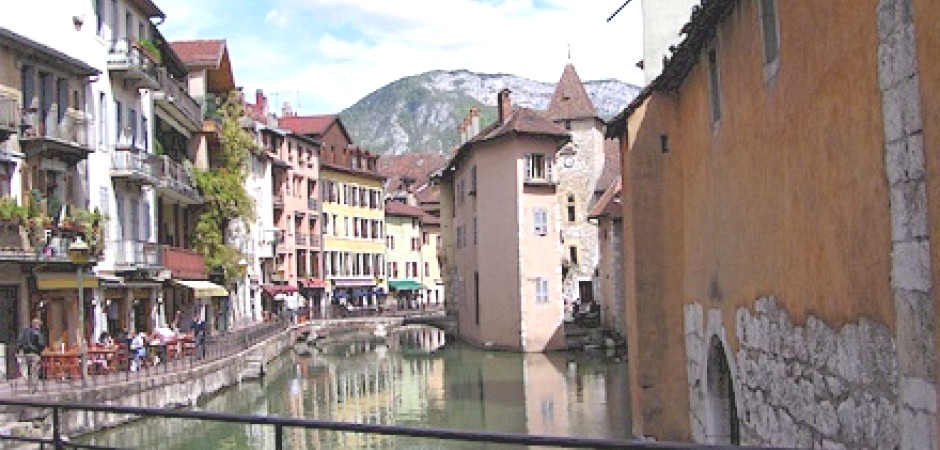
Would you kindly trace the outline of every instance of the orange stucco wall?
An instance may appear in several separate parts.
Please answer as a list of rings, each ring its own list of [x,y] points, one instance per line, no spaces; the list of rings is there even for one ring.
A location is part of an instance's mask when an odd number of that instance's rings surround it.
[[[811,313],[834,328],[863,316],[894,327],[894,306],[889,284],[891,244],[881,100],[878,82],[876,0],[860,0],[845,8],[847,2],[778,2],[780,41],[779,72],[765,80],[757,2],[740,1],[721,26],[714,40],[718,56],[722,118],[716,126],[711,123],[706,58],[702,55],[677,92],[656,92],[629,119],[623,178],[628,215],[624,220],[625,240],[626,270],[627,314],[630,333],[633,403],[637,430],[660,439],[689,440],[689,413],[683,330],[683,305],[695,302],[721,311],[731,353],[736,353],[735,310],[753,307],[756,298],[773,294],[798,325]],[[668,136],[669,153],[660,150],[660,135]]]
[[[913,0],[914,23],[917,46],[920,89],[925,161],[928,187],[933,187],[927,192],[929,224],[940,223],[940,203],[935,186],[940,184],[940,140],[940,79],[936,76],[940,71],[940,28],[935,25],[940,18],[940,9],[933,0]],[[940,286],[940,245],[937,239],[940,234],[936,225],[932,226],[931,232],[932,240],[931,245],[932,289],[932,298],[934,317],[934,324],[940,324],[940,311],[937,286]],[[935,358],[935,385],[937,382],[936,378],[940,373],[940,358]],[[940,348],[940,333],[934,332],[934,349]],[[940,403],[940,392],[938,392],[938,403]]]

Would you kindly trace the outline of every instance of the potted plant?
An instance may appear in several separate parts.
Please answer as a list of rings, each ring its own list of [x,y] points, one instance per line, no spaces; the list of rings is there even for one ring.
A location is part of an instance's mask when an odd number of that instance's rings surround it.
[[[136,42],[135,46],[144,54],[150,59],[159,65],[161,62],[161,55],[156,43],[152,40],[145,38],[139,38]]]
[[[93,209],[95,210],[78,209],[73,213],[74,221],[77,227],[77,231],[82,234],[84,239],[88,244],[92,255],[100,255],[104,247],[104,230],[108,217],[102,214],[98,208]]]
[[[14,197],[4,197],[0,199],[0,225],[18,226],[26,220],[28,216],[28,207],[19,205]]]
[[[26,229],[29,240],[32,247],[37,248],[42,246],[45,244],[46,236],[46,231],[52,224],[52,218],[43,213],[38,213],[40,214],[30,216],[26,221]]]

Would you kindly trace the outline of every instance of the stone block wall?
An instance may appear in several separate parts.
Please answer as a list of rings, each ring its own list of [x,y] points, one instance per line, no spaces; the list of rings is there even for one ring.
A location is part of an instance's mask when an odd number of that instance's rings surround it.
[[[743,308],[737,310],[736,331],[741,343],[735,358],[738,378],[736,383],[742,444],[829,448],[895,448],[900,440],[898,417],[898,375],[894,333],[886,326],[864,318],[835,330],[816,317],[810,315],[803,326],[793,325],[788,314],[773,297],[759,299],[753,311]]]
[[[694,440],[709,443],[727,443],[721,432],[727,417],[717,417],[716,412],[727,412],[720,399],[708,391],[714,384],[708,378],[717,359],[711,342],[721,342],[725,349],[732,381],[734,412],[737,419],[737,432],[742,445],[840,449],[857,448],[896,448],[901,443],[899,376],[894,332],[886,326],[863,317],[836,330],[815,316],[808,316],[804,325],[794,324],[786,310],[771,296],[758,299],[754,308],[738,308],[734,326],[740,344],[735,352],[731,353],[720,309],[706,309],[700,304],[687,305],[685,312],[685,334],[692,431]]]

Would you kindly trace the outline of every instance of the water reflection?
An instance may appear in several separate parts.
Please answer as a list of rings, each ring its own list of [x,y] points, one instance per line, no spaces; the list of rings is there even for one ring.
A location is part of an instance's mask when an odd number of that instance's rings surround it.
[[[199,406],[207,410],[357,422],[537,434],[629,438],[626,386],[626,365],[617,354],[579,353],[521,354],[483,351],[459,344],[448,344],[442,331],[426,327],[405,327],[390,331],[384,340],[367,333],[346,335],[341,339],[318,340],[317,351],[306,357],[288,353],[271,364],[264,382],[245,383],[222,392]],[[274,433],[271,427],[155,420],[104,432],[83,441],[101,445],[130,445],[140,448],[197,449],[243,449],[274,448]],[[487,448],[478,444],[287,428],[285,447],[296,449],[375,448]]]

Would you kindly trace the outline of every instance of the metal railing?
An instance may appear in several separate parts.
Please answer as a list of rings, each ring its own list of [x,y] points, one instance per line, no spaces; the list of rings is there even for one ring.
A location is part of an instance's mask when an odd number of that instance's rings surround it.
[[[140,152],[128,150],[114,150],[112,154],[112,176],[124,174],[152,181],[154,178],[154,165],[150,155]]]
[[[18,129],[18,121],[19,117],[18,110],[17,99],[12,97],[0,96],[0,130],[15,131]]]
[[[105,371],[92,370],[98,362],[90,357],[87,363],[90,369],[84,386],[91,388],[102,386],[112,386],[118,382],[152,378],[157,375],[175,373],[179,372],[235,355],[287,329],[290,324],[287,320],[274,320],[239,329],[224,332],[214,336],[207,336],[202,344],[176,357],[167,357],[168,353],[166,346],[148,346],[149,359],[142,364],[138,370],[130,371],[130,365],[133,358],[128,352],[126,342],[120,349],[116,359],[118,366]],[[49,393],[60,392],[71,392],[83,387],[80,376],[49,377],[44,372],[37,386],[37,392]],[[25,379],[20,378],[9,381],[9,385],[3,386],[3,390],[15,395],[30,393],[30,387]],[[160,360],[156,363],[152,356],[161,356]]]
[[[97,404],[80,404],[59,402],[0,399],[0,405],[24,408],[42,408],[51,410],[52,437],[33,437],[0,436],[0,440],[50,444],[56,449],[74,448],[91,449],[115,449],[119,448],[80,444],[65,440],[61,427],[65,415],[71,412],[89,412],[136,416],[142,418],[178,419],[266,426],[274,427],[274,447],[278,450],[285,448],[285,429],[326,430],[354,433],[373,434],[477,443],[540,446],[544,447],[639,450],[644,449],[670,449],[755,450],[759,447],[746,447],[726,445],[709,445],[631,440],[620,440],[588,437],[532,435],[525,434],[377,424],[271,416],[258,416],[207,411],[200,411]]]
[[[126,39],[121,39],[114,42],[109,50],[108,61],[108,68],[112,70],[121,70],[130,67],[136,68],[155,82],[158,78],[157,71],[157,64],[136,45],[133,41]]]
[[[302,245],[307,245],[309,235],[300,233],[299,233],[295,235],[295,244]]]
[[[200,124],[202,120],[201,109],[197,103],[188,93],[182,84],[170,76],[166,68],[160,68],[157,72],[158,77],[159,89],[164,92],[168,100],[172,102],[186,118],[196,124]]]
[[[151,267],[157,267],[162,266],[162,252],[159,244],[149,242],[133,240],[113,240],[108,243],[108,248],[113,249],[115,257],[114,261],[116,266]]]
[[[317,211],[319,208],[319,203],[317,199],[315,198],[309,198],[308,201],[308,209],[312,211]]]
[[[201,196],[194,184],[192,177],[183,165],[175,161],[166,155],[161,155],[156,166],[158,179],[161,187],[174,190],[196,201],[201,201]]]
[[[24,129],[24,133],[21,139],[32,139],[43,138],[54,139],[66,142],[75,143],[82,147],[87,147],[88,143],[87,136],[87,130],[88,120],[83,112],[69,109],[60,119],[58,111],[59,105],[53,104],[44,116],[39,111],[26,109],[22,110],[22,117]]]

